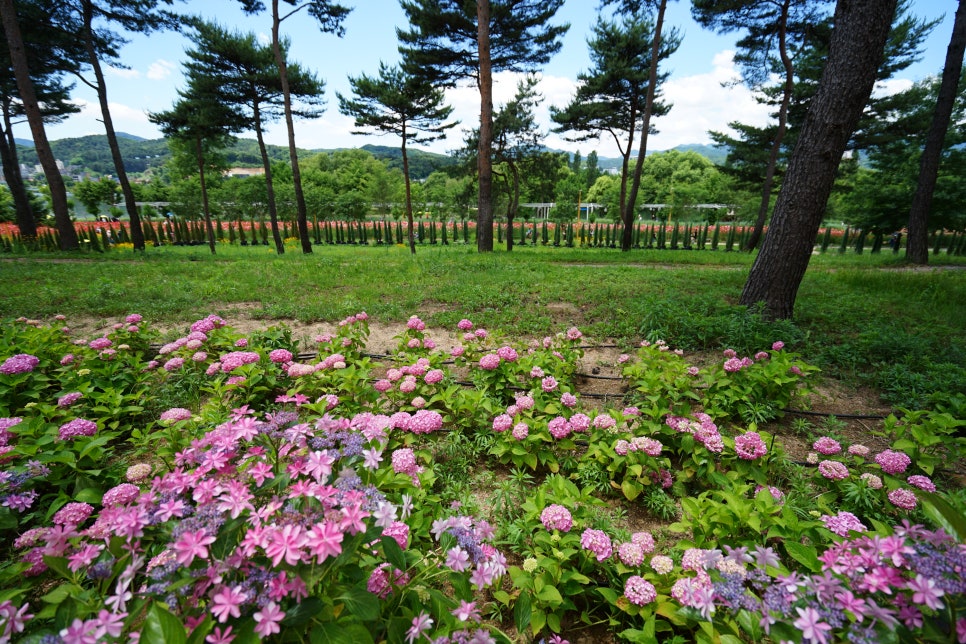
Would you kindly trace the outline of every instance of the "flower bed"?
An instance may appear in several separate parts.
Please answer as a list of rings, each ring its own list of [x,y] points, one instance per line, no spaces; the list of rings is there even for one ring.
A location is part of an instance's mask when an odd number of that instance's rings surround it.
[[[362,313],[343,320],[334,333],[315,338],[314,357],[306,359],[283,326],[243,336],[213,315],[165,342],[135,313],[98,338],[74,338],[65,320],[9,322],[0,331],[0,617],[0,641],[387,641],[482,642],[533,638],[558,641],[589,626],[630,641],[882,641],[885,637],[933,641],[966,640],[964,496],[945,484],[943,460],[962,457],[961,420],[919,411],[884,423],[892,448],[877,452],[828,434],[815,439],[809,463],[792,463],[765,424],[806,392],[817,370],[778,342],[750,357],[727,352],[717,364],[699,368],[659,341],[619,358],[627,394],[618,406],[586,404],[575,384],[584,338],[576,328],[527,343],[460,321],[458,346],[440,347],[417,316],[409,319],[388,359],[365,354],[369,317]]]

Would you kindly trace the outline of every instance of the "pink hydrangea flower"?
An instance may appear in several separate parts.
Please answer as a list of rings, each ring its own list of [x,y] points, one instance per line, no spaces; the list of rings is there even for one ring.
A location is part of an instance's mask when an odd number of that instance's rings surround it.
[[[610,537],[604,532],[600,530],[588,528],[581,534],[581,546],[585,549],[593,553],[598,561],[603,561],[609,558],[612,553],[612,545]]]
[[[179,421],[188,420],[193,416],[190,410],[176,407],[167,410],[160,415],[160,420],[167,423],[171,423]]]
[[[464,318],[459,321],[457,325],[457,328],[463,331],[469,331],[473,329],[473,323],[469,320]]]
[[[79,392],[72,392],[59,397],[57,402],[57,406],[62,408],[71,406],[74,403],[81,398],[83,394]]]
[[[649,582],[638,575],[634,575],[627,579],[625,583],[624,594],[628,601],[634,605],[643,606],[653,602],[657,596],[656,588]]]
[[[507,414],[502,414],[494,418],[492,425],[493,430],[499,432],[504,432],[510,429],[513,424],[513,418]]]
[[[824,455],[833,455],[842,451],[841,443],[827,436],[823,436],[813,443],[813,449],[817,452]]]
[[[780,341],[775,341],[772,346],[772,350],[776,351],[780,351],[785,347],[784,342]]]
[[[93,436],[97,430],[97,426],[95,422],[80,418],[76,418],[60,426],[58,433],[60,440],[69,440],[81,436]]]
[[[494,370],[499,367],[501,358],[496,354],[486,354],[480,358],[479,363],[478,362],[480,368],[486,370]]]
[[[818,465],[819,472],[827,479],[836,481],[848,478],[849,472],[846,466],[836,461],[828,460],[823,460]]]
[[[887,498],[893,505],[901,509],[912,510],[917,506],[917,498],[913,492],[904,488],[898,488],[888,493]]]
[[[569,532],[572,527],[573,522],[571,513],[563,506],[558,504],[553,504],[548,506],[541,512],[540,519],[544,526],[548,530],[559,530],[562,532]]]
[[[893,475],[899,474],[905,471],[911,463],[910,457],[904,453],[891,450],[886,450],[875,456],[875,462],[880,465],[883,471],[888,474]]]
[[[523,440],[527,438],[529,431],[529,426],[524,422],[520,422],[513,426],[512,435],[516,440]]]
[[[285,349],[274,349],[269,354],[269,358],[271,362],[278,364],[283,364],[292,362],[293,358],[293,354],[289,351]]]
[[[541,383],[541,387],[543,391],[548,393],[554,391],[558,386],[556,379],[552,376],[547,376],[542,379]]]
[[[936,486],[929,477],[921,475],[912,475],[907,478],[908,484],[925,491],[934,492],[937,490]]]
[[[63,525],[78,526],[88,519],[95,509],[90,504],[78,502],[72,502],[63,506],[54,516],[52,520],[54,524]]]
[[[833,516],[827,515],[823,515],[821,519],[825,525],[830,531],[839,536],[847,537],[850,531],[863,532],[868,529],[855,515],[846,511],[842,511]]]
[[[754,460],[764,456],[767,452],[767,447],[760,435],[756,432],[748,432],[734,438],[735,450],[739,458],[746,460]]]
[[[15,375],[32,372],[40,362],[38,357],[28,354],[16,354],[6,359],[0,366],[0,374],[11,375]]]

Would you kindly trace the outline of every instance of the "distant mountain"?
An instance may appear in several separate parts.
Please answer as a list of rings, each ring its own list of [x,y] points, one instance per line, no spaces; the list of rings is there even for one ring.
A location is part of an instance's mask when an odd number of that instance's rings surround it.
[[[105,135],[90,135],[82,137],[61,139],[50,142],[54,156],[80,173],[90,173],[96,175],[113,175],[115,171]],[[171,157],[166,139],[148,139],[118,131],[118,141],[128,174],[136,174],[160,167]],[[452,165],[456,162],[448,155],[410,148],[407,155],[413,179],[423,179],[433,172]],[[260,167],[262,163],[256,140],[242,138],[225,152],[226,160],[232,167]],[[402,168],[401,149],[393,146],[363,145],[361,149],[386,162],[393,168]],[[716,164],[724,163],[726,150],[711,145],[687,144],[672,148],[679,151],[693,151],[703,155]],[[32,140],[17,139],[19,157],[22,163],[33,165],[38,163]],[[267,152],[273,161],[289,161],[288,148],[283,146],[267,145]],[[597,164],[602,170],[615,172],[621,169],[621,158],[600,157]],[[300,149],[300,157],[319,153],[331,153],[337,149]]]
[[[684,152],[692,151],[704,156],[716,165],[720,165],[725,162],[727,154],[727,150],[723,148],[716,146],[704,144],[682,144],[670,149],[675,151]],[[598,165],[602,170],[616,172],[620,171],[622,163],[621,158],[603,157],[598,158]],[[667,151],[669,150],[649,150],[647,156]],[[633,158],[636,159],[636,152]]]

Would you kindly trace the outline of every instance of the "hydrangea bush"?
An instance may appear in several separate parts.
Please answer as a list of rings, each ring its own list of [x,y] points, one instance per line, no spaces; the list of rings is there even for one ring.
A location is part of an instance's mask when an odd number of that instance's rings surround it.
[[[604,628],[628,641],[924,641],[965,641],[963,495],[944,493],[942,455],[962,454],[958,420],[918,412],[884,424],[891,448],[874,450],[830,435],[816,437],[805,463],[790,462],[775,437],[760,427],[805,392],[814,369],[778,342],[750,358],[727,352],[720,364],[699,368],[662,342],[647,343],[619,359],[628,391],[617,406],[588,404],[575,384],[584,338],[576,328],[533,342],[513,341],[461,319],[459,345],[441,347],[417,315],[408,320],[390,356],[367,355],[368,315],[359,312],[301,353],[284,327],[243,336],[214,314],[197,321],[182,335],[163,340],[136,313],[95,338],[76,338],[64,321],[12,320],[0,335],[0,641],[111,642],[383,641],[488,642],[535,638],[558,642],[585,627]],[[447,444],[473,445],[494,475],[513,467],[521,502],[497,514],[481,488],[456,501],[436,473]],[[676,506],[673,523],[637,517],[657,495]]]

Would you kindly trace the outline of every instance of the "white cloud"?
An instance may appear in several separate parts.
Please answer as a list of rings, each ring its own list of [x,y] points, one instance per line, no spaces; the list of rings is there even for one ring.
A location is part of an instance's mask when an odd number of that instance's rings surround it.
[[[127,69],[108,66],[104,68],[108,75],[116,76],[128,80],[139,78],[141,75],[139,71],[134,69]]]
[[[149,80],[161,80],[170,76],[177,66],[173,63],[164,59],[158,59],[149,66],[146,75]]]

